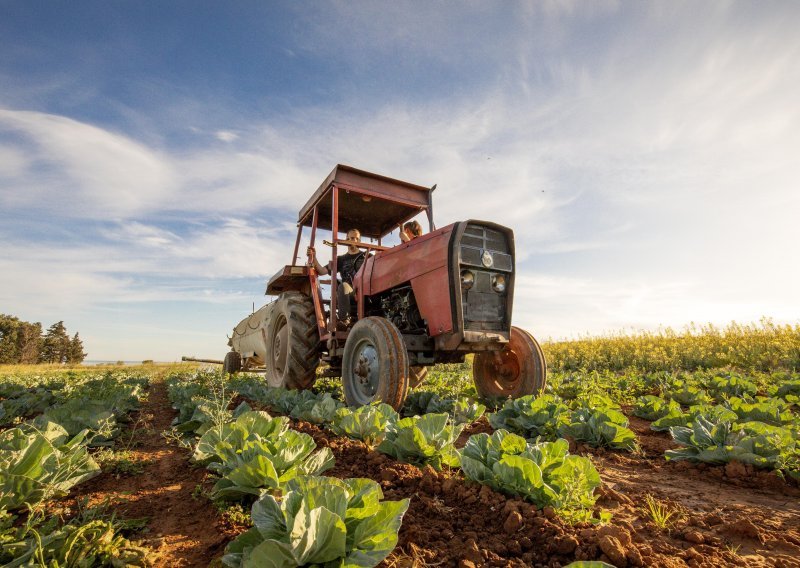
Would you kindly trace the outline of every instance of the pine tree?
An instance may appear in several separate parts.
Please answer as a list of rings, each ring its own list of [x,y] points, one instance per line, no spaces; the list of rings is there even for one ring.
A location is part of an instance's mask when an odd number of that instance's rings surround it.
[[[83,344],[77,331],[69,343],[69,349],[67,357],[67,363],[72,364],[81,364],[87,355],[83,350]]]
[[[40,322],[33,323],[25,322],[21,322],[19,337],[19,358],[18,362],[22,364],[33,364],[38,363],[43,344],[42,331],[42,326]]]
[[[20,320],[13,316],[0,314],[0,364],[10,364],[17,363],[19,359],[19,347],[18,343],[19,336]]]
[[[45,334],[39,361],[47,363],[63,363],[67,361],[70,344],[70,339],[66,332],[66,330],[62,320],[50,326]]]
[[[40,323],[31,323],[23,321],[16,317],[0,313],[0,364],[34,364],[38,362],[42,343],[42,329]]]

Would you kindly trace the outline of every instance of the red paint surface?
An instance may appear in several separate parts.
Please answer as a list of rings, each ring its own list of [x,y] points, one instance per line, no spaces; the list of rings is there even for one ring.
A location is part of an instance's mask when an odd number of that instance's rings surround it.
[[[445,255],[445,265],[433,271],[424,274],[411,280],[412,287],[421,315],[428,324],[429,335],[433,337],[453,330],[453,326],[450,295],[450,282],[448,269]]]

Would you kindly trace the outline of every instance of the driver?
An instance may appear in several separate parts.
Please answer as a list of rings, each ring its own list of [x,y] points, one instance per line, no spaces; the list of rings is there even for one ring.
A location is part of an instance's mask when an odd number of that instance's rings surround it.
[[[355,314],[355,304],[353,290],[353,278],[362,265],[366,256],[366,252],[361,250],[355,245],[350,244],[347,248],[347,253],[337,257],[337,270],[341,278],[341,285],[337,286],[337,313],[340,321],[347,323]],[[325,266],[320,265],[313,247],[308,247],[308,254],[318,274],[323,275],[331,274],[332,261]],[[350,229],[346,235],[346,240],[353,242],[360,242],[361,236],[359,229]]]

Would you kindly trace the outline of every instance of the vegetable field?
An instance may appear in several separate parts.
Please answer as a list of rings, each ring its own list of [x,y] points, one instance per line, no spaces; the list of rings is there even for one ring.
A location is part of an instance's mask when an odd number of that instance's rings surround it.
[[[800,421],[800,376],[789,361],[798,354],[798,334],[780,328],[782,359],[763,365],[769,346],[749,350],[757,364],[721,367],[703,364],[674,367],[675,357],[662,348],[664,362],[647,366],[629,364],[626,353],[643,353],[622,343],[550,347],[551,372],[545,394],[514,400],[477,400],[468,364],[433,367],[426,382],[410,395],[400,414],[385,405],[347,409],[335,380],[319,378],[314,391],[299,392],[268,388],[257,374],[227,377],[216,371],[189,366],[67,370],[12,367],[0,373],[0,564],[12,566],[478,566],[562,566],[594,560],[617,566],[800,566]],[[601,365],[615,349],[620,365]],[[724,347],[715,344],[714,363],[724,357]]]

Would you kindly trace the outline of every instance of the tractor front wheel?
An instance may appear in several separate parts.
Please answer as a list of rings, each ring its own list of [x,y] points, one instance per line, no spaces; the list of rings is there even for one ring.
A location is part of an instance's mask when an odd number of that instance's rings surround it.
[[[510,340],[503,350],[477,353],[474,357],[473,366],[473,378],[479,395],[488,398],[517,398],[542,391],[546,383],[546,363],[541,347],[531,334],[517,327],[512,327]]]
[[[316,323],[313,303],[310,297],[295,291],[289,291],[281,294],[277,299],[266,326],[266,379],[270,386],[291,389],[311,389],[316,378],[316,370],[319,364],[319,335]]]
[[[395,325],[385,318],[377,317],[368,317],[358,321],[350,331],[345,344],[342,363],[342,378],[346,403],[351,406],[359,406],[369,404],[375,401],[383,401],[399,411],[404,403],[409,385],[409,368],[407,351],[401,334]]]

